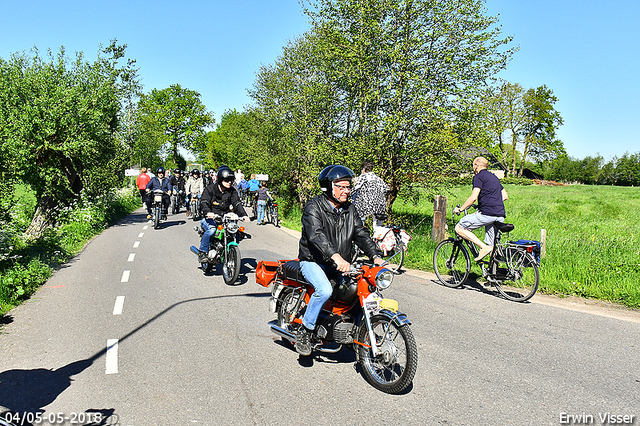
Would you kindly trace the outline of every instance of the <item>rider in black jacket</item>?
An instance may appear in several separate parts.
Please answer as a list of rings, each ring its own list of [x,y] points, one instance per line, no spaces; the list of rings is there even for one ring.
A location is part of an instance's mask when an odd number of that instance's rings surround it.
[[[233,171],[227,166],[222,166],[218,169],[216,182],[207,186],[204,191],[201,197],[201,203],[203,215],[201,222],[201,226],[205,231],[202,237],[199,252],[199,263],[206,261],[206,255],[209,249],[210,240],[216,229],[215,215],[221,217],[228,212],[233,211],[245,220],[248,220],[248,218],[237,191],[232,185],[235,178]]]
[[[339,165],[333,165],[325,168],[319,175],[319,183],[323,193],[307,203],[302,218],[302,233],[299,245],[299,257],[301,270],[305,278],[314,289],[302,321],[302,326],[297,329],[295,349],[302,355],[311,355],[310,335],[315,328],[318,316],[322,308],[332,294],[333,288],[327,275],[340,279],[341,273],[348,272],[351,265],[346,259],[352,259],[353,241],[378,265],[385,263],[378,253],[376,247],[362,223],[355,208],[348,200],[352,179],[356,176],[349,168]]]

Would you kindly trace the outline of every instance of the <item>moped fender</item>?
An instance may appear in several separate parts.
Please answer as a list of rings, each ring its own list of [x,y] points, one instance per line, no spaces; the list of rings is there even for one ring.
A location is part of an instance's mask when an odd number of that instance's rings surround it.
[[[395,312],[385,309],[381,309],[374,315],[382,315],[386,317],[391,321],[398,327],[411,324],[410,320],[407,317],[404,313],[399,312]]]
[[[235,245],[235,246],[239,246],[239,244],[238,243],[234,241],[230,241],[227,245],[227,249],[228,248]]]

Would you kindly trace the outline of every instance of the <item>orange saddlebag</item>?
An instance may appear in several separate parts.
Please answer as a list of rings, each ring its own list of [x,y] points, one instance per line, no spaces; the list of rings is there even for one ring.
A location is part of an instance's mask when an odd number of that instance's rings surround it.
[[[278,269],[281,263],[277,261],[268,261],[260,260],[257,265],[255,275],[256,279],[256,283],[264,287],[268,287],[275,278],[277,274]]]

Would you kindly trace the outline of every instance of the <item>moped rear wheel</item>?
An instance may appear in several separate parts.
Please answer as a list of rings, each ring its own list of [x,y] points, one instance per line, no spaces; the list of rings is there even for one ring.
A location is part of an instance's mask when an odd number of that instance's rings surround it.
[[[229,285],[233,284],[237,279],[239,275],[241,264],[241,257],[239,247],[235,245],[231,245],[225,255],[222,265],[223,273],[223,277],[226,284]]]
[[[381,352],[378,356],[373,356],[369,331],[364,324],[359,330],[358,341],[368,346],[357,345],[358,353],[364,377],[372,386],[381,391],[392,394],[397,394],[403,391],[412,383],[417,367],[418,356],[416,342],[409,325],[399,326],[387,317],[382,315],[374,315],[371,319],[371,325],[375,335],[376,343]]]

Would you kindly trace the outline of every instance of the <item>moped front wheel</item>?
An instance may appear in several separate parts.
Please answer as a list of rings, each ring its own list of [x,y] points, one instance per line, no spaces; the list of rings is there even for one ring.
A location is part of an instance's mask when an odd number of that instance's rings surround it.
[[[239,275],[241,264],[241,257],[239,247],[235,245],[231,245],[225,254],[225,258],[222,263],[223,275],[224,280],[227,285],[233,284],[237,279]]]
[[[386,316],[380,315],[375,315],[370,319],[377,346],[380,351],[378,355],[374,356],[371,346],[370,334],[367,326],[362,326],[358,334],[358,341],[363,344],[357,346],[359,359],[365,379],[375,388],[386,393],[397,394],[405,390],[412,382],[417,368],[418,356],[416,342],[409,325],[399,326]]]
[[[160,208],[158,207],[157,206],[154,210],[154,229],[158,229],[159,227],[161,212]]]

